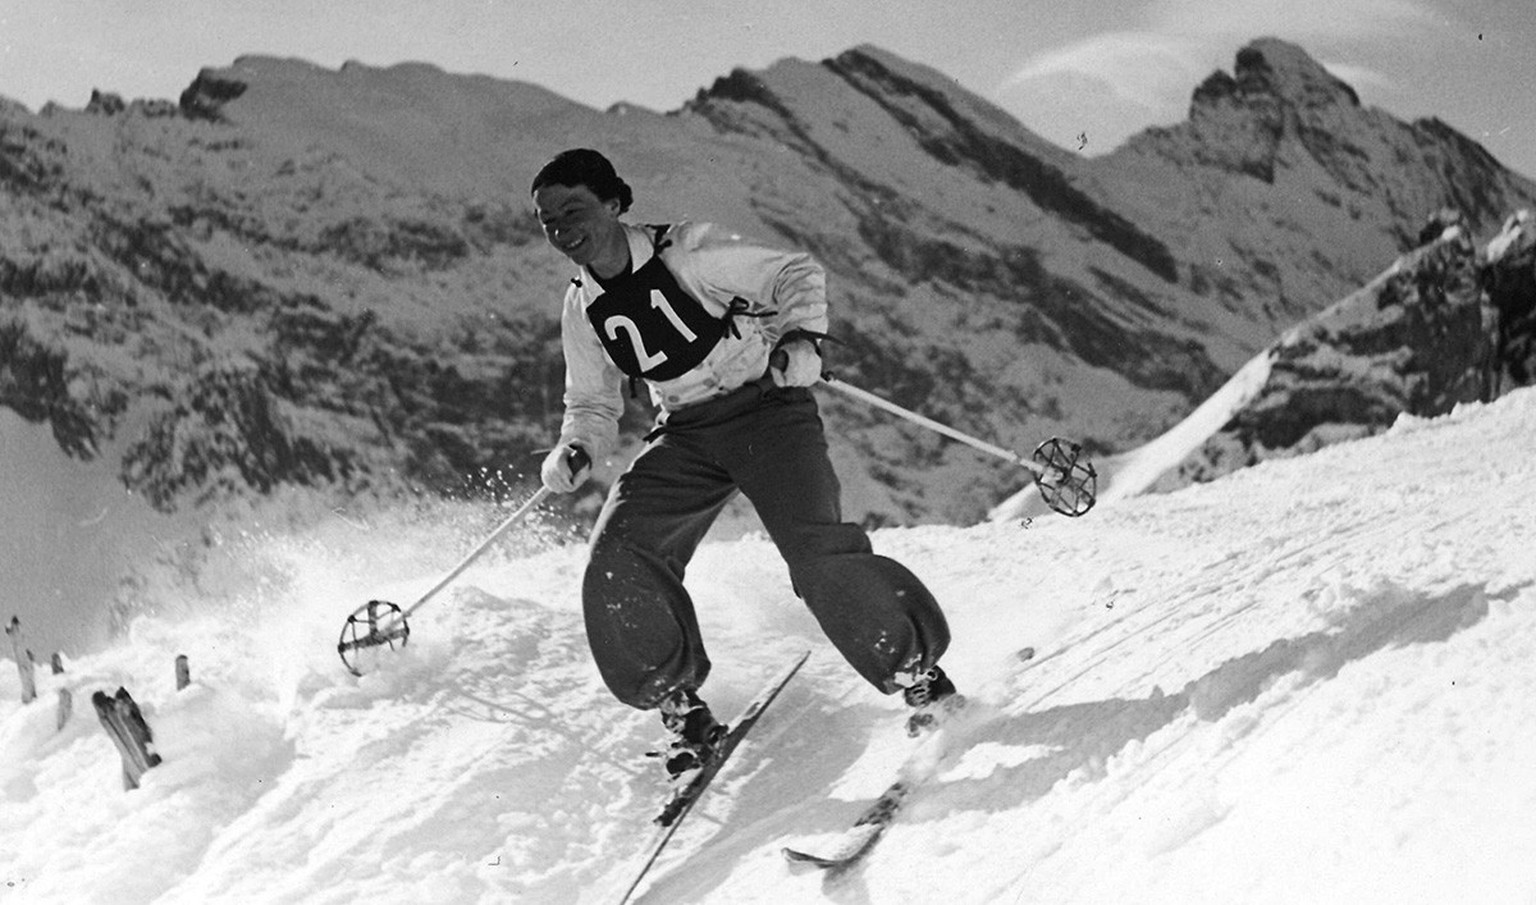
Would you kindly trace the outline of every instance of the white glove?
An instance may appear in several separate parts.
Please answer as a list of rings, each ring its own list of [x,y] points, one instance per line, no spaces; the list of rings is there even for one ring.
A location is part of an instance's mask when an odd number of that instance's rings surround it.
[[[822,379],[822,359],[813,342],[807,339],[794,339],[779,347],[770,358],[770,374],[777,387],[811,387]]]
[[[541,479],[544,487],[555,493],[568,493],[573,491],[586,481],[591,471],[591,460],[585,450],[573,443],[566,443],[558,446],[547,455],[541,467]]]

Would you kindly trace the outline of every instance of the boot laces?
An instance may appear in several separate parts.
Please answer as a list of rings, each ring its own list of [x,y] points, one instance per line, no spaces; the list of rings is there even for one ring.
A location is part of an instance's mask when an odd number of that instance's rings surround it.
[[[664,767],[673,779],[700,768],[713,758],[717,745],[727,732],[727,727],[716,721],[706,704],[690,689],[680,689],[666,696],[658,707],[663,725],[673,736],[664,750],[648,752],[649,756],[664,758]]]
[[[909,705],[917,708],[926,707],[956,693],[955,685],[938,666],[934,666],[916,676],[915,680],[903,689],[904,700]]]

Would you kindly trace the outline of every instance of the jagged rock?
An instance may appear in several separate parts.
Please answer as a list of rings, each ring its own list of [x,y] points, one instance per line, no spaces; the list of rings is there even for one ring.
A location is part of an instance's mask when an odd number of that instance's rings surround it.
[[[1294,108],[1325,108],[1337,106],[1360,107],[1359,97],[1352,87],[1329,73],[1297,45],[1268,37],[1257,40],[1238,51],[1235,64],[1235,85],[1237,94],[1250,99],[1269,98]]]
[[[1476,247],[1455,212],[1442,212],[1422,230],[1430,243],[1402,258],[1378,280],[1289,332],[1269,350],[1269,374],[1263,386],[1198,452],[1155,485],[1160,491],[1214,478],[1261,461],[1307,453],[1329,444],[1384,431],[1402,414],[1429,417],[1448,413],[1456,404],[1493,399],[1502,351],[1498,347],[1498,314],[1484,290]]]
[[[231,78],[220,77],[205,68],[180,96],[178,103],[181,112],[190,119],[221,121],[223,117],[222,110],[225,104],[238,98],[245,93],[248,87],[245,82]]]
[[[181,497],[190,496],[200,503],[238,497],[252,489],[266,495],[281,485],[347,484],[358,476],[352,440],[335,446],[326,440],[328,430],[305,430],[255,367],[219,363],[190,376],[167,408],[156,416],[142,437],[132,445],[123,462],[125,483],[142,492],[153,506],[170,511]]]
[[[1256,41],[1238,52],[1233,75],[1217,70],[1193,92],[1189,113],[1190,126],[1201,138],[1196,144],[1201,162],[1273,183],[1282,140],[1289,134],[1299,137],[1306,127],[1309,113],[1328,113],[1334,106],[1359,107],[1359,97],[1350,86],[1335,78],[1294,45],[1272,39]]]
[[[119,94],[103,92],[98,89],[93,89],[90,100],[86,108],[86,112],[110,116],[120,113],[127,109],[127,105]]]
[[[1496,389],[1500,391],[1536,383],[1536,234],[1529,209],[1512,214],[1499,236],[1489,243],[1481,272],[1484,288],[1498,316],[1497,356],[1500,365]]]
[[[127,407],[128,395],[93,368],[72,369],[67,352],[62,348],[33,336],[24,323],[0,321],[0,404],[13,410],[26,420],[48,424],[61,449],[75,457],[87,459],[96,456],[103,438],[111,435],[116,419]]]

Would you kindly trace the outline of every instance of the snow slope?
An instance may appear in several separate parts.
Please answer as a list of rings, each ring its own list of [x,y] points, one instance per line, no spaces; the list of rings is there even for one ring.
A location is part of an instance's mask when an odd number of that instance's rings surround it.
[[[945,664],[963,689],[997,711],[973,748],[947,766],[860,869],[836,879],[786,866],[777,850],[787,839],[837,830],[888,780],[906,747],[900,705],[864,686],[821,639],[762,537],[707,543],[690,574],[717,668],[705,694],[731,714],[792,651],[809,645],[814,655],[696,811],[639,901],[651,903],[1324,903],[1536,900],[1536,535],[1535,390],[1435,420],[1403,419],[1389,432],[1167,495],[1108,501],[1086,517],[878,531],[875,544],[925,576],[949,610],[956,639]],[[642,846],[661,783],[644,751],[660,736],[655,718],[611,703],[586,657],[576,592],[581,546],[517,544],[480,562],[413,619],[413,642],[357,681],[342,670],[332,649],[345,614],[374,595],[407,603],[433,584],[503,513],[464,507],[339,517],[315,532],[253,531],[197,579],[203,597],[166,602],[171,616],[141,619],[123,642],[41,678],[43,700],[22,708],[11,664],[0,665],[0,901],[11,903],[399,902],[404,903],[599,902]],[[51,699],[66,686],[79,702],[124,683],[143,705],[165,760],[136,792],[121,792],[116,754],[86,706],[58,733]],[[171,658],[189,654],[195,684],[173,691]]]

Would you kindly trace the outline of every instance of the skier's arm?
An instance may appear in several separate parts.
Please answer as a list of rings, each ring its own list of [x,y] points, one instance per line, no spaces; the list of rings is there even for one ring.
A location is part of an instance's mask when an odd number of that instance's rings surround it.
[[[718,227],[702,226],[700,230],[691,268],[716,298],[742,298],[749,304],[749,313],[761,315],[772,312],[763,322],[767,337],[775,343],[793,335],[805,334],[824,335],[828,328],[825,270],[809,254],[772,249],[720,234]]]
[[[564,413],[558,446],[578,446],[594,461],[600,460],[617,446],[618,425],[623,409],[621,390],[623,375],[607,357],[583,310],[579,291],[573,287],[568,291],[562,313],[562,342],[565,364]]]

